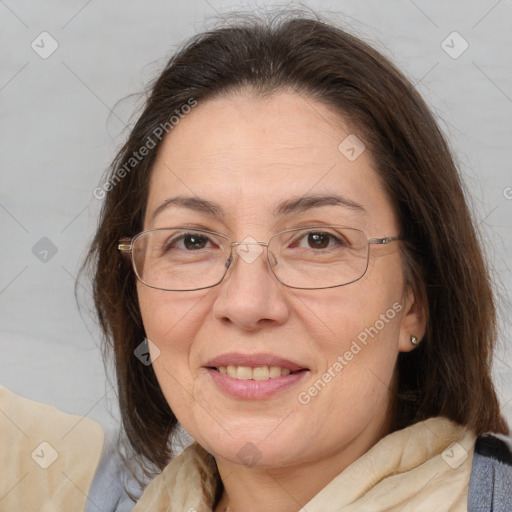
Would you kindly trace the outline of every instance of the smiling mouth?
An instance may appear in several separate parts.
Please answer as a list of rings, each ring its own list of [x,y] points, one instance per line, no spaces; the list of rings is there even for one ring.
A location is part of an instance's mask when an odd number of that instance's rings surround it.
[[[291,371],[290,369],[277,366],[259,366],[255,367],[230,365],[228,366],[210,367],[214,370],[220,373],[237,380],[248,380],[263,381],[271,379],[274,379],[292,374],[299,373],[308,370],[304,369],[300,369],[296,371]]]

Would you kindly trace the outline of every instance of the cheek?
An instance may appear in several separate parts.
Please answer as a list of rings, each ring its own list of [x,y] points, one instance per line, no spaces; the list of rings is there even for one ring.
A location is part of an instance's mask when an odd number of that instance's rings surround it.
[[[320,300],[303,297],[302,300],[309,312],[304,317],[308,324],[308,330],[313,340],[322,340],[322,346],[330,351],[348,350],[352,341],[357,341],[364,346],[367,341],[378,338],[383,341],[376,349],[383,345],[397,347],[403,308],[403,298],[398,287],[369,290],[361,285],[357,290],[355,286],[350,291],[347,287],[342,293],[335,291],[331,297],[326,294]]]
[[[171,296],[172,292],[166,292],[145,287],[138,290],[139,303],[146,336],[158,349],[158,358],[152,358],[154,362],[153,367],[165,395],[166,388],[173,382],[167,378],[165,374],[174,375],[182,381],[188,381],[187,374],[189,366],[189,354],[191,345],[200,322],[196,317],[198,300],[190,297],[177,300],[175,296]]]
[[[158,357],[153,360],[153,368],[163,393],[172,409],[176,412],[187,406],[193,391],[194,381],[198,367],[197,355],[193,355],[197,348],[194,343],[198,333],[205,321],[205,315],[211,307],[207,292],[190,292],[190,294],[181,293],[179,297],[172,293],[149,288],[142,285],[138,289],[139,303],[145,331],[147,337],[158,349]]]
[[[326,373],[335,376],[337,389],[348,397],[374,396],[385,394],[392,377],[399,350],[399,336],[404,308],[402,292],[402,282],[400,273],[389,272],[376,279],[376,273],[369,273],[367,278],[344,288],[334,289],[318,297],[302,297],[308,311],[307,330],[317,353],[322,355],[322,365],[318,370],[318,376],[330,378]]]
[[[200,325],[198,318],[201,313],[201,303],[204,302],[205,293],[191,292],[186,294],[182,292],[170,292],[153,289],[142,285],[138,285],[138,298],[142,319],[147,337],[157,344],[161,350],[167,350],[169,344],[183,345],[188,338],[192,338],[195,330],[199,329]],[[174,293],[180,293],[179,297]]]
[[[384,417],[387,404],[391,398],[390,394],[398,351],[398,336],[400,329],[401,305],[398,300],[393,302],[391,297],[375,299],[364,307],[347,297],[343,308],[323,308],[325,324],[330,325],[330,337],[314,337],[324,340],[321,345],[317,342],[317,352],[322,353],[323,365],[313,379],[314,389],[305,390],[317,404],[319,409],[328,411],[334,420],[330,424],[335,428],[340,425],[357,430],[362,425],[372,421],[375,416]]]

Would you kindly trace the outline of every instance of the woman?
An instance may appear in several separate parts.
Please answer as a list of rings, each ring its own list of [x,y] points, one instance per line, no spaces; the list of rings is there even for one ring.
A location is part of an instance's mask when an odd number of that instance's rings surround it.
[[[100,322],[115,360],[123,425],[135,456],[162,472],[146,489],[134,510],[260,511],[463,510],[487,510],[489,498],[500,511],[512,498],[498,486],[487,485],[480,472],[492,467],[496,475],[511,479],[507,444],[497,436],[480,436],[487,432],[508,434],[489,373],[496,333],[495,312],[488,274],[454,162],[432,115],[413,87],[389,61],[363,42],[340,29],[308,16],[282,16],[268,22],[248,18],[193,38],[173,57],[152,87],[143,112],[96,195],[105,196],[99,226],[87,259],[95,268],[94,295]],[[196,441],[171,463],[178,424]],[[483,467],[478,461],[491,452]]]

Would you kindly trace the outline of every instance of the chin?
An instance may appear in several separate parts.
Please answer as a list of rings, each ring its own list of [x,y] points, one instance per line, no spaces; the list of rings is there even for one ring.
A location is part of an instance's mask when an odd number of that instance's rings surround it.
[[[235,429],[226,424],[226,430],[219,426],[215,431],[201,432],[195,431],[190,433],[195,440],[218,460],[220,459],[233,464],[249,467],[268,468],[298,464],[308,459],[307,453],[308,447],[313,447],[313,442],[303,441],[299,435],[292,434],[288,431],[278,435],[276,430],[266,428],[268,424],[267,423],[259,428],[253,428]],[[240,435],[229,435],[228,432],[240,432]]]
[[[228,440],[221,445],[211,446],[205,447],[217,460],[222,459],[230,463],[248,467],[253,467],[263,469],[273,468],[290,464],[297,463],[296,457],[299,458],[299,453],[292,453],[286,448],[282,446],[274,446],[273,443],[263,442],[254,442],[248,439],[235,442]],[[293,450],[297,452],[297,447]]]

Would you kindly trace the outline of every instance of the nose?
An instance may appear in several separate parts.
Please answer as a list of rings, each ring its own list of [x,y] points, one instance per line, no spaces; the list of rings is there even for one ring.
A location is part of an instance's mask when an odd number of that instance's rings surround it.
[[[280,325],[286,321],[289,315],[289,308],[287,303],[285,286],[276,279],[268,265],[266,244],[253,240],[232,244],[233,248],[231,255],[232,260],[224,280],[220,283],[217,297],[213,306],[213,312],[216,318],[225,323],[233,324],[246,331],[252,331],[270,324]]]

